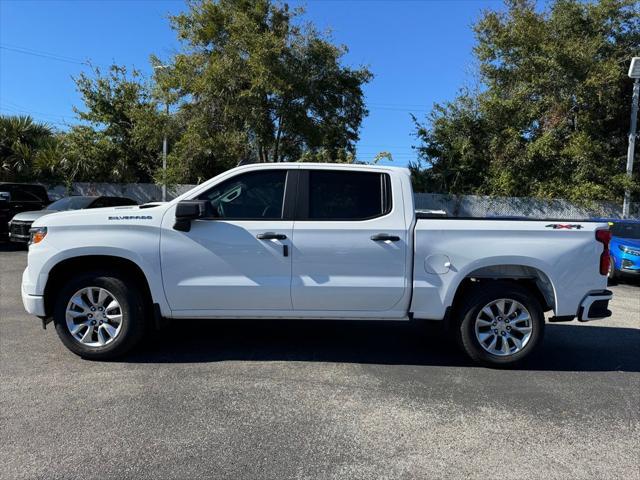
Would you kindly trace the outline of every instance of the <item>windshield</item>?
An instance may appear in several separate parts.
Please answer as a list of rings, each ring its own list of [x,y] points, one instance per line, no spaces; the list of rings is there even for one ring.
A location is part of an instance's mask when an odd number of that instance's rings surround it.
[[[640,239],[640,223],[614,223],[611,229],[612,235],[616,237],[623,238],[636,239]]]
[[[47,207],[47,209],[60,211],[82,209],[87,207],[96,199],[93,197],[79,197],[66,197],[54,202]]]

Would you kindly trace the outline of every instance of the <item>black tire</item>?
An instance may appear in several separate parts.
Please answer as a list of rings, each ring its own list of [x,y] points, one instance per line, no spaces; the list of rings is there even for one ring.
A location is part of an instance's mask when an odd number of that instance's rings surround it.
[[[484,366],[506,368],[513,367],[517,365],[534,352],[543,340],[545,323],[542,307],[533,293],[526,288],[513,282],[499,281],[482,282],[468,291],[456,312],[457,324],[455,329],[456,339],[463,351],[474,361]],[[528,310],[531,321],[531,334],[528,341],[521,350],[509,355],[503,356],[495,355],[489,352],[482,347],[476,335],[475,328],[476,319],[482,309],[491,302],[499,299],[509,299],[517,301]]]
[[[57,333],[62,342],[69,350],[85,359],[100,360],[107,360],[116,358],[123,355],[132,349],[141,341],[147,329],[148,321],[144,298],[138,285],[117,272],[103,271],[95,271],[79,275],[67,282],[57,295],[54,311],[54,322]],[[103,346],[88,346],[75,339],[66,324],[66,312],[67,306],[72,296],[81,289],[92,286],[101,287],[112,293],[120,305],[122,317],[122,325],[120,331],[111,342]]]
[[[618,271],[616,270],[615,265],[614,258],[610,256],[610,261],[608,273],[608,279],[609,283],[614,285],[618,283],[619,277],[620,276]]]

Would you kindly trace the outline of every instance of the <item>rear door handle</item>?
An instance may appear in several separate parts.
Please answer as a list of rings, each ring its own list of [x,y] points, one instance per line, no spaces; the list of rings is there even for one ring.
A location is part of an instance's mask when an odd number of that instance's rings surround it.
[[[391,241],[393,242],[400,241],[400,237],[399,236],[391,235],[383,233],[379,233],[374,235],[369,238],[374,241]]]
[[[288,237],[284,234],[280,234],[272,232],[266,232],[256,235],[257,239],[264,240],[284,240]]]

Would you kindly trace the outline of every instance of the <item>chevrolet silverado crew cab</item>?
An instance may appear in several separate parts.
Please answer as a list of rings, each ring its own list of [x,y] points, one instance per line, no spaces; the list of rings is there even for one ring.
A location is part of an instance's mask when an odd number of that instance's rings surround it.
[[[485,365],[511,365],[528,356],[542,341],[547,310],[551,321],[591,320],[609,316],[608,303],[612,295],[607,289],[610,232],[606,223],[481,219],[431,218],[415,211],[410,175],[407,169],[381,166],[287,163],[248,165],[229,170],[168,203],[54,213],[33,222],[27,267],[22,280],[22,299],[27,312],[53,323],[62,342],[74,353],[90,359],[108,359],[128,352],[159,319],[218,318],[388,320],[428,319],[445,322],[470,358]]]

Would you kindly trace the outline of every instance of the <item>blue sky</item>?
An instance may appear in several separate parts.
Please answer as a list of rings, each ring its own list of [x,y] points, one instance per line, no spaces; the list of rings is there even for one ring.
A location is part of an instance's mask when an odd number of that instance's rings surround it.
[[[363,122],[357,157],[368,162],[378,151],[387,150],[393,154],[395,164],[404,165],[416,156],[410,147],[416,144],[410,113],[423,119],[434,103],[452,99],[460,87],[474,85],[475,64],[472,53],[474,39],[471,27],[485,9],[503,9],[500,0],[309,0],[305,2],[290,1],[290,5],[305,5],[305,19],[312,21],[320,30],[330,29],[333,40],[348,46],[349,52],[345,60],[350,65],[367,65],[376,77],[365,89],[370,114]],[[71,77],[88,69],[81,64],[88,60],[97,65],[108,65],[113,62],[135,67],[150,75],[149,54],[167,58],[180,47],[166,17],[186,8],[182,0],[0,0],[0,112],[4,114],[27,114],[60,128],[76,122],[71,106],[82,106]]]

